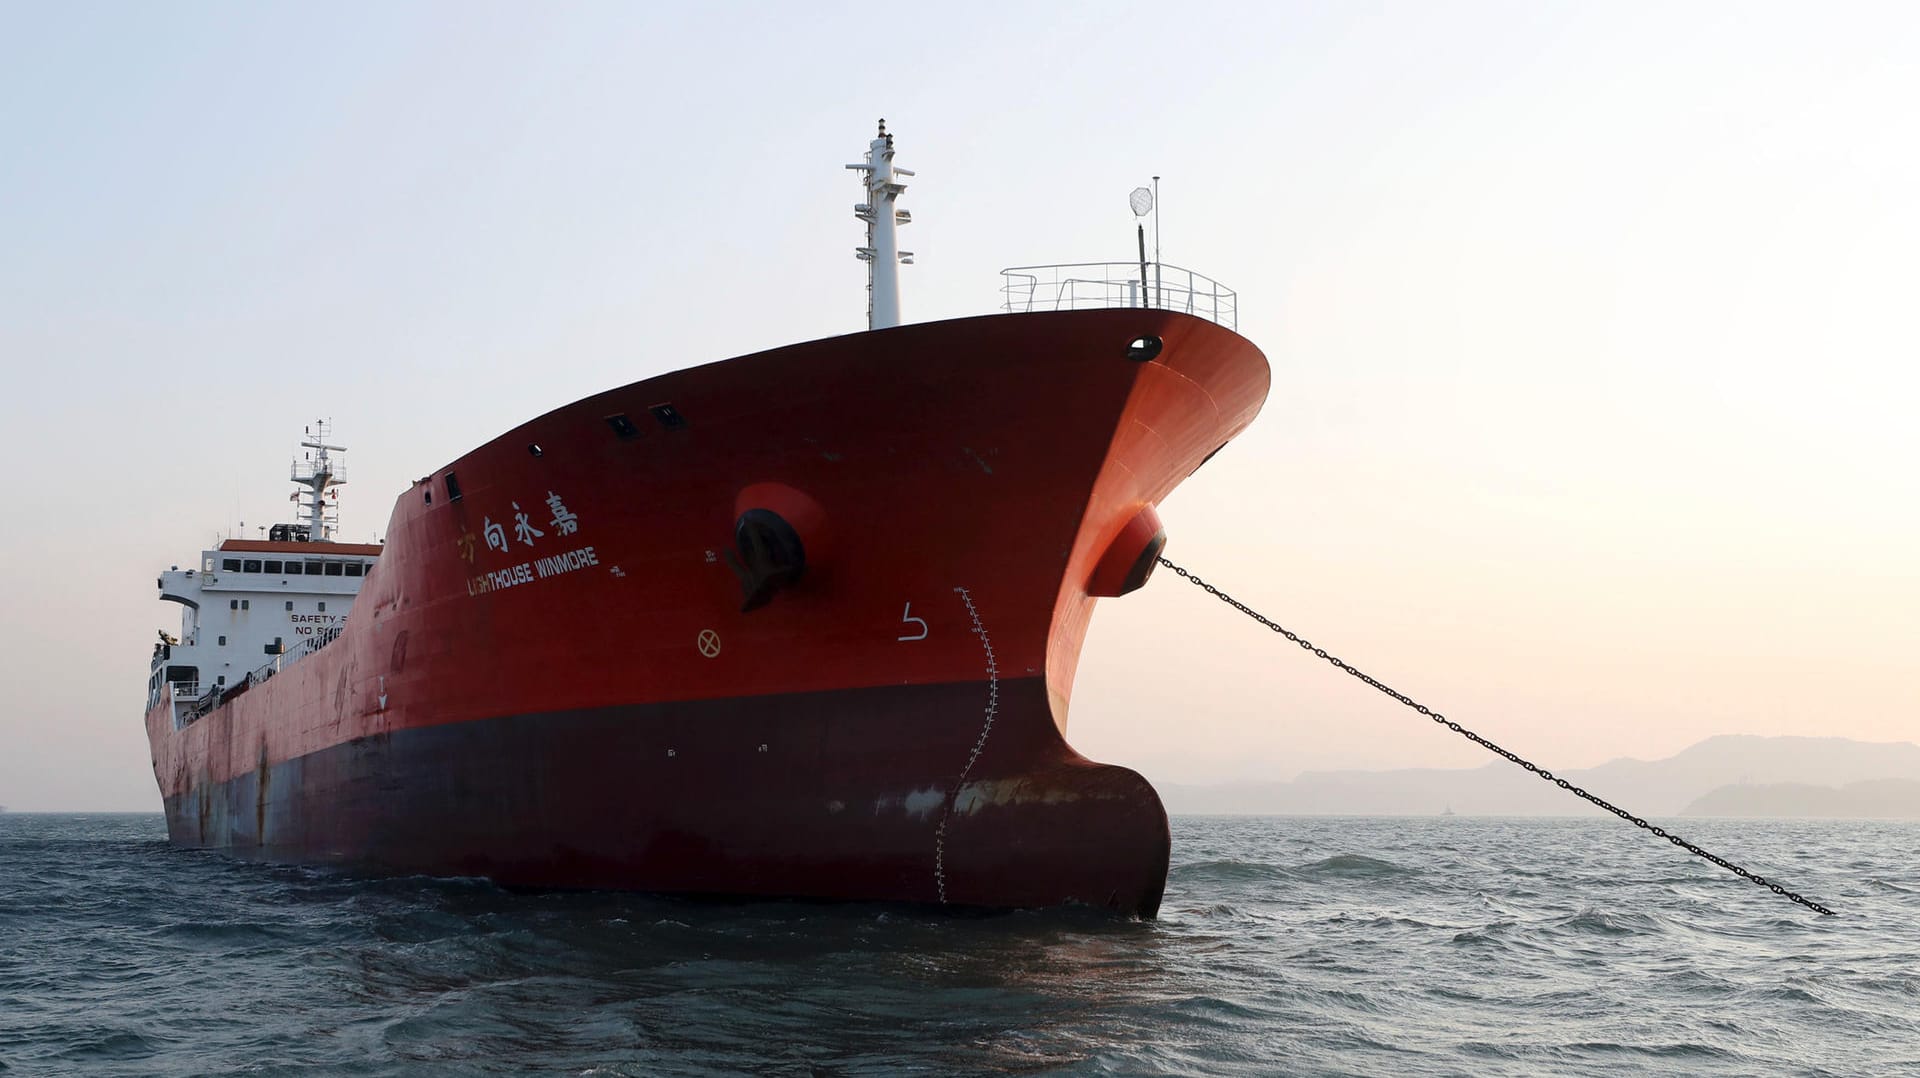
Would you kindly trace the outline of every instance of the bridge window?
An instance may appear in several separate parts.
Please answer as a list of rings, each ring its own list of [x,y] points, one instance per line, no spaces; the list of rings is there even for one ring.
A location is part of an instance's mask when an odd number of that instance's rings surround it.
[[[319,560],[309,560],[305,561],[305,575],[321,575],[322,571],[322,564]]]
[[[275,560],[268,560],[264,562],[264,572],[271,574],[277,574],[282,572],[282,562]]]
[[[329,561],[325,563],[324,573],[328,576],[339,576],[343,575],[343,566],[341,562],[335,561]]]
[[[345,575],[352,577],[362,576],[364,571],[364,563],[360,562],[347,562],[345,568]]]
[[[231,572],[237,572],[241,571],[241,561],[238,559],[228,558],[222,560],[221,566],[222,571]]]
[[[242,571],[246,573],[259,573],[261,570],[261,561],[257,559],[246,559],[243,564]]]
[[[302,575],[302,563],[297,561],[289,561],[285,563],[284,571],[289,575]]]

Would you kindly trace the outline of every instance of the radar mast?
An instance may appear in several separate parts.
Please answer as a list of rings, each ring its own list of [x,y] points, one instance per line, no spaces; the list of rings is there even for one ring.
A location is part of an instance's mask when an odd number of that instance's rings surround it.
[[[910,212],[896,208],[896,199],[907,187],[895,177],[913,177],[913,171],[893,166],[893,136],[886,132],[885,121],[880,119],[877,137],[871,141],[864,163],[845,165],[847,169],[865,172],[866,201],[854,207],[855,217],[867,224],[868,245],[856,249],[856,258],[869,264],[869,330],[901,325],[898,265],[914,263],[913,252],[898,250],[897,227],[911,222]]]
[[[332,542],[338,530],[338,487],[344,484],[341,464],[329,455],[346,452],[346,447],[328,443],[329,423],[323,419],[305,429],[306,438],[299,444],[308,451],[304,460],[294,462],[290,480],[301,487],[292,497],[299,502],[299,511],[309,541]]]

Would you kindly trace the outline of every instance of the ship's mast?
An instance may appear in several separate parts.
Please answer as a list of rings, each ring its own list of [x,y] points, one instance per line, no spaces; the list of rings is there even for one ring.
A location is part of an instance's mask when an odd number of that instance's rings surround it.
[[[340,466],[328,454],[346,452],[346,447],[327,443],[328,422],[320,420],[306,430],[306,439],[299,444],[309,450],[304,461],[295,461],[290,480],[304,488],[295,494],[311,541],[322,542],[332,541],[338,529],[337,493],[329,493],[345,482],[340,476]]]
[[[880,119],[877,137],[871,141],[864,164],[848,164],[846,168],[865,172],[866,201],[855,206],[855,216],[867,224],[868,245],[856,249],[856,256],[869,265],[869,329],[893,328],[901,323],[898,266],[913,263],[913,252],[898,250],[897,227],[911,221],[910,212],[895,207],[896,199],[906,187],[896,177],[915,175],[912,171],[893,166],[893,137],[886,132],[885,121]]]

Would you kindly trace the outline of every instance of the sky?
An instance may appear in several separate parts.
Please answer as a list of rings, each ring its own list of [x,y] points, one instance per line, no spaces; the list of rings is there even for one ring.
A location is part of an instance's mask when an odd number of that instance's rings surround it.
[[[10,458],[0,473],[0,558],[14,579],[0,646],[15,668],[0,716],[0,802],[18,810],[158,810],[141,717],[153,631],[179,625],[151,582],[226,532],[285,516],[288,466],[301,425],[328,416],[348,453],[342,538],[373,539],[407,482],[521,421],[589,393],[698,362],[865,328],[855,161],[884,115],[911,180],[902,303],[909,322],[992,312],[1004,266],[1128,258],[1133,238],[1128,192],[1161,176],[1161,255],[1238,291],[1241,329],[1272,362],[1272,392],[1256,424],[1162,504],[1170,557],[1332,652],[1545,767],[1666,756],[1715,733],[1920,738],[1920,302],[1920,8],[1904,5],[1474,3],[809,5],[0,3],[0,411]],[[1307,769],[1479,766],[1486,753],[1354,682],[1166,573],[1096,612],[1075,690],[1068,739],[1083,752],[1171,783],[1290,778]]]

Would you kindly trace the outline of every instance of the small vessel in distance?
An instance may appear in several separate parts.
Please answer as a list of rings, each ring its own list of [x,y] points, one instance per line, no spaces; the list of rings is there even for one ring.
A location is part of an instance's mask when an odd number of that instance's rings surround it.
[[[172,842],[278,861],[335,862],[394,872],[485,876],[507,885],[1023,907],[1078,903],[1152,917],[1165,887],[1170,835],[1159,796],[1137,772],[1083,758],[1064,739],[1078,653],[1096,602],[1142,586],[1165,540],[1155,505],[1254,418],[1269,387],[1265,357],[1233,328],[1233,293],[1182,269],[1126,264],[1008,271],[1009,313],[920,324],[900,324],[896,198],[904,186],[884,124],[862,163],[871,330],[700,365],[611,389],[534,418],[431,471],[398,497],[381,546],[338,543],[331,524],[341,449],[317,433],[295,474],[306,518],[259,541],[231,539],[159,579],[161,597],[184,606],[181,633],[155,646],[146,723]]]

